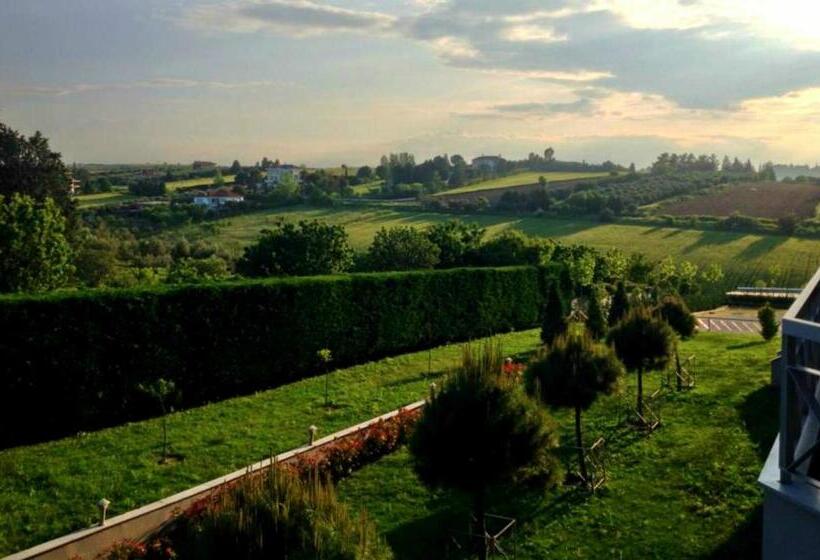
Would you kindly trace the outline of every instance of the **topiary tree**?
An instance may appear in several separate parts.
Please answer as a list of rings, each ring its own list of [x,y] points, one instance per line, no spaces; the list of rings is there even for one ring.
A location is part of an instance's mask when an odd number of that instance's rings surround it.
[[[666,367],[671,357],[675,340],[674,332],[666,322],[652,315],[648,308],[640,307],[630,311],[621,321],[611,328],[607,337],[607,342],[613,346],[616,353],[629,371],[637,372],[638,376],[637,401],[637,411],[640,418],[644,418],[643,395],[643,372],[657,370]]]
[[[610,348],[594,341],[589,332],[575,332],[560,335],[547,349],[541,351],[527,369],[526,378],[528,391],[532,394],[537,394],[543,402],[551,406],[573,408],[575,413],[575,438],[581,477],[585,482],[589,479],[586,466],[581,424],[581,413],[590,407],[600,394],[612,394],[617,388],[619,380],[624,373],[624,367]]]
[[[608,320],[609,326],[612,326],[622,319],[628,312],[630,307],[627,293],[625,285],[623,281],[618,281],[615,294],[613,295],[609,311]]]
[[[681,338],[685,339],[694,335],[696,322],[695,318],[682,298],[674,295],[668,295],[663,297],[659,304],[655,307],[655,312],[658,316],[669,324],[672,328]]]
[[[558,464],[551,452],[558,444],[556,426],[547,413],[525,394],[520,385],[502,373],[503,358],[499,345],[490,343],[477,351],[465,346],[462,365],[448,377],[440,391],[434,394],[422,413],[409,444],[414,470],[422,482],[430,488],[450,488],[472,495],[478,534],[486,536],[485,513],[485,499],[488,488],[497,484],[516,480],[534,469],[542,476],[545,484],[554,485],[559,479]],[[486,554],[486,547],[482,547],[482,559]]]
[[[602,310],[599,291],[597,287],[593,286],[590,291],[588,299],[586,327],[593,339],[598,340],[605,338],[607,327],[607,322]]]
[[[761,329],[761,334],[765,341],[772,340],[777,334],[779,329],[779,325],[774,311],[770,305],[767,302],[763,307],[759,309],[757,314]]]
[[[566,330],[567,322],[566,317],[568,312],[567,305],[560,287],[557,282],[552,281],[547,290],[546,300],[542,312],[541,339],[544,344],[550,344],[555,338]]]

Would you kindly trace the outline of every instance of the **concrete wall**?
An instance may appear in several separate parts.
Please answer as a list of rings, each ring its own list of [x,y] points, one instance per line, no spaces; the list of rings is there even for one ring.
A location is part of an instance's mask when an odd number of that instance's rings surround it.
[[[806,508],[785,497],[779,492],[767,489],[764,495],[763,542],[762,560],[817,560],[820,556],[820,513]]]

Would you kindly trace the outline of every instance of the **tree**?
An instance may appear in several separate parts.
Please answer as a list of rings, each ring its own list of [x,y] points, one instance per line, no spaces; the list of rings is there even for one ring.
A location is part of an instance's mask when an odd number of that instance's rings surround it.
[[[429,269],[438,264],[440,250],[424,233],[411,226],[398,226],[390,228],[382,228],[377,232],[369,249],[367,261],[370,269],[378,271]]]
[[[104,285],[114,278],[119,265],[118,254],[120,247],[118,240],[114,238],[106,227],[100,226],[93,231],[83,230],[79,237],[80,241],[77,248],[74,263],[76,271],[76,278],[85,286],[95,287]]]
[[[468,265],[474,261],[481,245],[481,242],[486,230],[476,223],[465,223],[458,220],[450,220],[438,223],[427,227],[426,234],[429,240],[439,248],[439,268],[448,268]]]
[[[0,204],[0,292],[29,291],[45,291],[65,285],[73,272],[72,259],[72,251],[66,236],[66,220],[55,201],[49,197],[39,204],[31,197],[14,192],[6,204]]]
[[[173,284],[224,280],[230,276],[230,271],[225,260],[216,255],[212,255],[204,258],[190,258],[190,257],[175,259],[169,268],[166,282]]]
[[[527,370],[526,377],[528,389],[531,394],[537,394],[543,402],[551,406],[573,408],[575,413],[575,434],[580,473],[583,480],[588,481],[581,426],[581,412],[588,409],[600,394],[612,394],[617,389],[619,380],[624,374],[624,367],[609,347],[595,342],[586,330],[580,333],[576,332],[563,334],[556,338],[552,345],[540,351]]]
[[[770,305],[767,302],[763,307],[759,309],[757,314],[761,329],[761,334],[765,341],[772,340],[777,334],[779,329],[779,325],[774,311]]]
[[[237,271],[246,276],[301,275],[335,274],[346,271],[352,262],[352,252],[345,229],[341,226],[328,224],[317,220],[309,221],[302,220],[298,224],[288,223],[280,223],[272,229],[263,230],[258,241],[247,247],[237,265]]]
[[[680,297],[673,295],[668,295],[663,297],[655,309],[655,313],[662,319],[667,322],[678,335],[684,339],[691,337],[695,332],[696,319],[689,309],[685,302]]]
[[[558,444],[556,426],[547,413],[526,396],[521,387],[514,379],[502,374],[502,354],[497,344],[489,343],[477,352],[466,346],[461,367],[449,375],[440,391],[433,394],[416,426],[409,444],[414,470],[421,481],[430,488],[449,488],[469,494],[472,498],[478,533],[486,536],[485,514],[486,510],[485,498],[488,489],[495,485],[516,480],[537,472],[545,484],[554,485],[558,479],[559,471],[557,463],[551,452]],[[482,548],[481,558],[486,557],[486,549]]]
[[[587,316],[586,326],[591,337],[595,340],[599,340],[605,337],[608,325],[601,306],[600,295],[599,290],[596,286],[592,286],[588,297]]]
[[[629,371],[637,372],[638,376],[637,401],[637,410],[640,420],[644,419],[643,392],[643,376],[644,372],[662,369],[668,364],[673,350],[675,336],[670,326],[664,321],[652,315],[648,309],[640,307],[630,311],[623,319],[611,328],[607,337],[607,343],[613,346],[616,353]]]
[[[39,131],[28,138],[0,122],[0,198],[8,202],[14,193],[29,196],[39,203],[44,203],[47,198],[51,198],[60,210],[67,215],[72,214],[73,206],[69,191],[70,182],[68,170],[63,163],[60,155],[49,148],[48,141]]]
[[[173,408],[170,404],[170,399],[175,395],[176,391],[174,382],[163,378],[158,378],[150,383],[144,384],[140,384],[138,387],[142,392],[156,400],[160,407],[162,415],[162,429],[163,435],[161,464],[167,463],[168,453],[167,422],[167,416],[168,412],[173,412]]]
[[[565,331],[567,326],[567,322],[566,318],[568,311],[566,301],[558,283],[553,281],[549,285],[543,310],[542,311],[541,332],[540,336],[543,343],[548,344],[552,343],[554,339]]]
[[[497,235],[481,245],[478,258],[481,265],[488,266],[535,265],[543,264],[549,259],[553,246],[550,241],[530,237],[518,230],[508,229]]]
[[[371,181],[374,173],[372,167],[366,166],[359,167],[356,173],[356,177],[362,182]]]
[[[795,214],[789,214],[789,215],[778,217],[778,229],[783,235],[790,236],[794,234],[799,220]]]
[[[617,284],[616,291],[612,298],[608,318],[608,322],[609,326],[612,326],[622,319],[628,312],[630,307],[625,285],[623,281],[619,281]]]
[[[220,169],[217,169],[212,183],[213,187],[218,188],[222,188],[225,184],[225,180]]]
[[[230,173],[234,175],[235,175],[242,171],[242,167],[239,161],[238,160],[234,160],[230,168]]]
[[[550,163],[554,161],[554,155],[555,151],[552,147],[548,147],[544,152],[544,158],[547,163]]]

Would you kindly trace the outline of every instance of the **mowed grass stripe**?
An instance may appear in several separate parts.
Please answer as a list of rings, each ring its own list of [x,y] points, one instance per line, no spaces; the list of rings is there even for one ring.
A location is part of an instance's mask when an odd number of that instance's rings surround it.
[[[549,182],[577,180],[599,178],[610,175],[606,172],[523,172],[511,175],[488,180],[441,192],[434,196],[438,196],[468,193],[485,190],[507,187],[530,185],[537,183],[542,176]]]

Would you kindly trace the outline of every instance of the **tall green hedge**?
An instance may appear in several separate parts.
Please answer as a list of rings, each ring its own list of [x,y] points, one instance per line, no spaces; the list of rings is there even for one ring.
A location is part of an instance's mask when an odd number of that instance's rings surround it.
[[[519,268],[492,268],[281,279],[121,291],[100,291],[48,296],[0,298],[0,416],[0,447],[61,436],[156,415],[156,407],[136,386],[160,377],[175,381],[180,397],[177,406],[183,408],[284,384],[317,373],[317,350],[328,347],[333,353],[333,365],[338,367],[447,342],[459,341],[505,331],[533,327],[538,323],[544,290],[551,271],[523,266]]]

